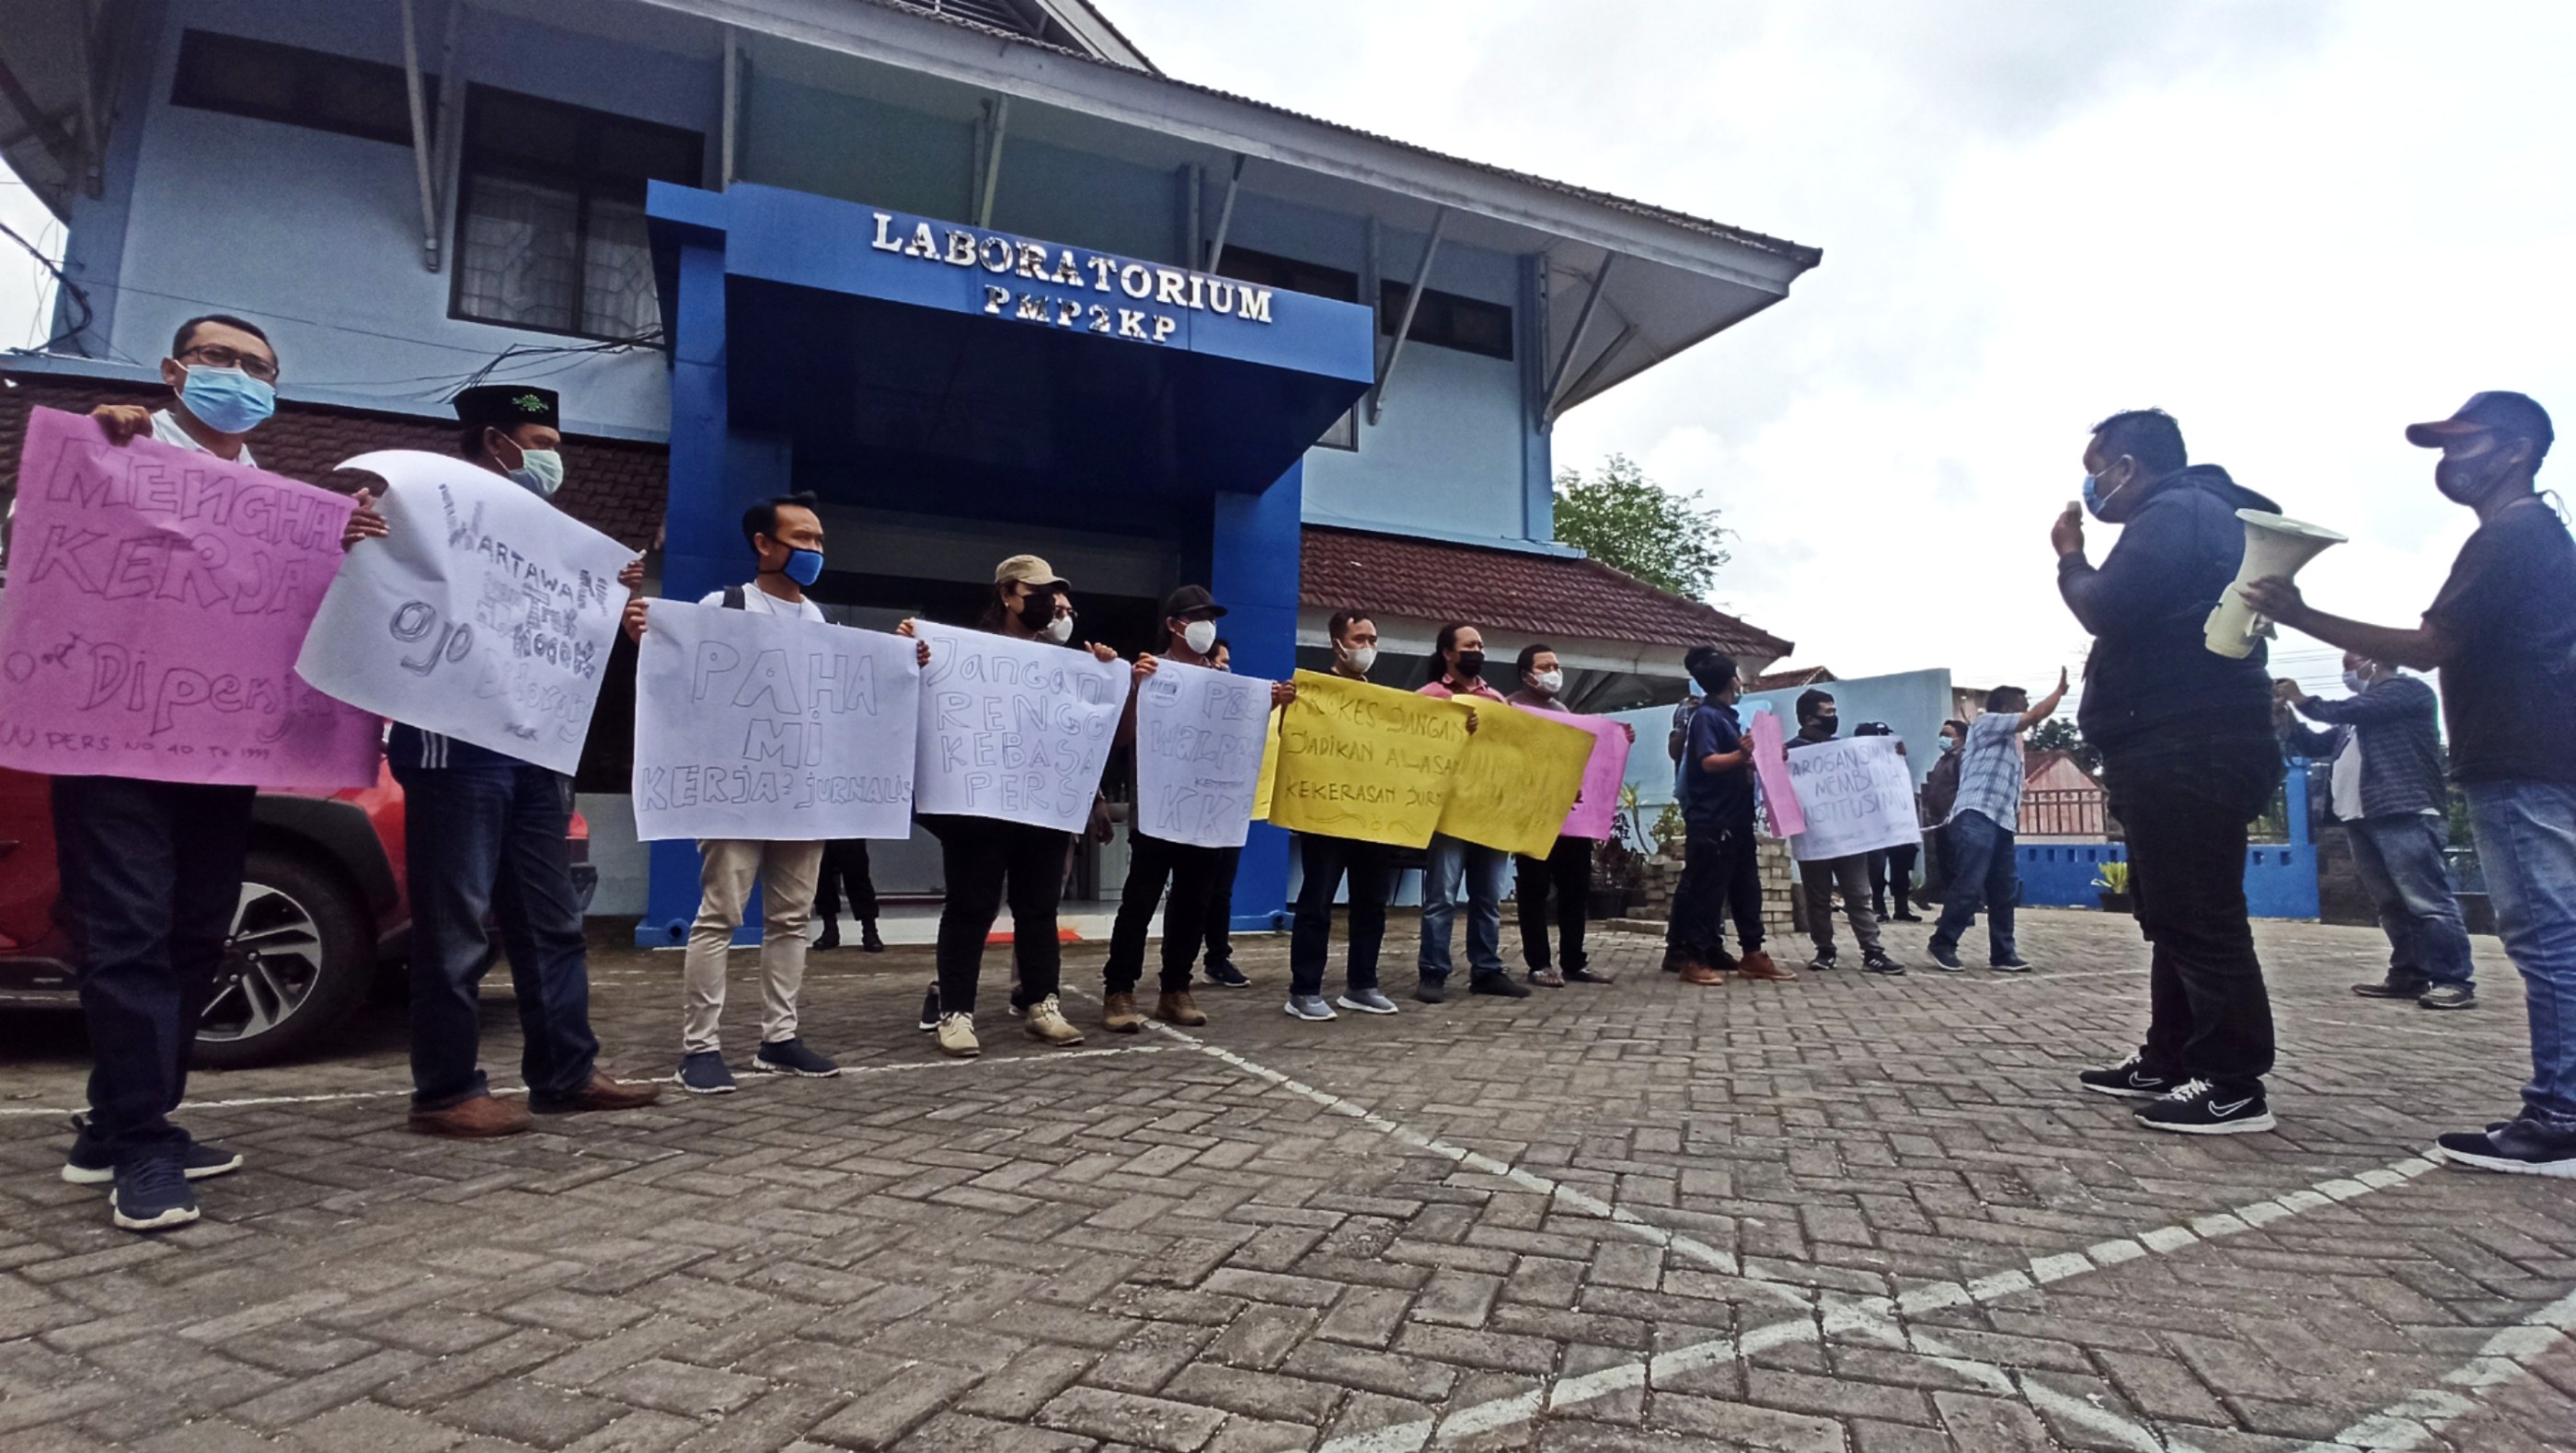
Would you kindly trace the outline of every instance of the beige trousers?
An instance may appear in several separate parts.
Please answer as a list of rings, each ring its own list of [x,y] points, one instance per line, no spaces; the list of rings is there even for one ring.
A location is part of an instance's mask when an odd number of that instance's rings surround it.
[[[703,840],[698,844],[702,853],[702,902],[684,953],[684,1054],[718,1049],[719,1025],[725,1001],[727,954],[756,879],[763,892],[764,925],[760,956],[763,979],[762,1043],[775,1043],[797,1036],[796,998],[805,972],[808,927],[818,882],[824,843]]]

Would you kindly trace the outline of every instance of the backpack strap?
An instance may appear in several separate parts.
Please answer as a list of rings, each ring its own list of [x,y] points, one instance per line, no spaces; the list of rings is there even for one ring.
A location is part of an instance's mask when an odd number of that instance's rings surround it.
[[[721,602],[722,608],[736,610],[746,609],[746,599],[744,587],[737,585],[725,588]]]

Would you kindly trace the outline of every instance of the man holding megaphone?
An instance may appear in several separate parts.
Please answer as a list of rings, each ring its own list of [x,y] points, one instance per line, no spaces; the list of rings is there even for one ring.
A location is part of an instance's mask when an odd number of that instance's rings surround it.
[[[2453,775],[2463,789],[2500,936],[2525,981],[2534,1070],[2516,1120],[2438,1137],[2439,1153],[2456,1164],[2511,1173],[2576,1178],[2576,543],[2558,512],[2537,491],[2535,476],[2555,437],[2542,406],[2519,392],[2481,392],[2445,421],[2412,425],[2408,442],[2442,451],[2433,473],[2436,489],[2480,518],[2440,593],[2413,630],[2372,625],[2315,611],[2286,578],[2258,580],[2244,590],[2252,608],[2331,645],[2410,668],[2439,670]]]
[[[2144,1101],[2136,1115],[2147,1128],[2190,1134],[2238,1134],[2273,1128],[2262,1080],[2274,1065],[2274,1027],[2243,888],[2249,822],[2266,806],[2283,773],[2271,723],[2271,687],[2259,641],[2241,656],[2217,653],[2205,645],[2206,622],[2239,571],[2247,536],[2237,510],[2274,511],[2274,503],[2236,484],[2218,466],[2190,465],[2178,424],[2160,409],[2118,413],[2096,426],[2084,454],[2084,505],[2070,505],[2052,529],[2062,598],[2093,639],[2078,717],[2083,736],[2100,751],[2111,810],[2126,827],[2135,915],[2152,950],[2150,1023],[2143,1046],[2124,1063],[2078,1077],[2089,1091]],[[2098,569],[2086,560],[2083,510],[2123,532]]]

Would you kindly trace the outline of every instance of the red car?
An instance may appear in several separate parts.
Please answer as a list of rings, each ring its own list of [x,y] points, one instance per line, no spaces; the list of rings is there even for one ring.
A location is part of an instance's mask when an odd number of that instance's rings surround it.
[[[195,1059],[200,1066],[236,1068],[272,1062],[323,1046],[365,998],[379,971],[401,961],[410,927],[404,868],[404,794],[382,766],[376,786],[327,794],[264,790],[256,800],[243,890],[223,970],[199,1026]],[[79,964],[55,913],[58,880],[47,777],[0,768],[0,1004],[76,1006]],[[576,888],[587,906],[597,872],[587,861],[588,825],[575,813],[570,830]]]

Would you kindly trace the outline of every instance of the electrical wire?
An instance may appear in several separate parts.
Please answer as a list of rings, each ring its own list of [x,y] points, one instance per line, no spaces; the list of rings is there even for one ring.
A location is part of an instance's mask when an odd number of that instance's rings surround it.
[[[69,297],[79,312],[79,320],[68,328],[48,338],[44,344],[34,350],[11,350],[18,352],[51,352],[59,344],[69,341],[88,329],[97,315],[86,290],[71,280],[55,262],[33,243],[5,223],[0,223],[0,234],[26,251],[55,281],[61,295]]]

